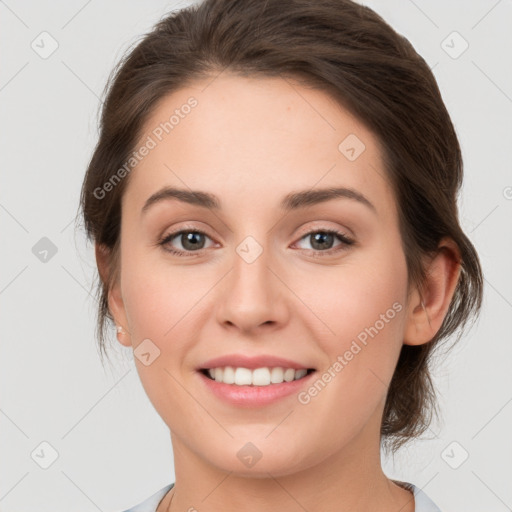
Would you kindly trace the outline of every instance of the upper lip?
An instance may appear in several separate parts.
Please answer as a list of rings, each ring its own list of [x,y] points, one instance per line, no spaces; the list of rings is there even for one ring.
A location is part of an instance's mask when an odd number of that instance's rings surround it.
[[[251,369],[266,367],[278,367],[298,369],[310,369],[311,367],[292,360],[270,355],[249,356],[240,354],[230,354],[211,359],[203,363],[199,369],[209,369],[228,366],[235,367],[241,367]]]

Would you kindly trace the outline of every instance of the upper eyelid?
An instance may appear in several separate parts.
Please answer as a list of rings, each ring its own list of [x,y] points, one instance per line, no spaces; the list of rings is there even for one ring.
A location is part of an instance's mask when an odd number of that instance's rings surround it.
[[[301,230],[301,238],[309,234],[316,232],[340,232],[345,235],[349,238],[355,238],[351,230],[343,227],[331,227],[322,225],[320,226],[315,226],[303,229],[304,231]]]
[[[348,236],[346,237],[352,237],[352,231],[342,227],[334,228],[336,227],[320,226],[314,227],[304,228],[304,230],[301,230],[301,237],[302,237],[313,232],[317,232],[340,231]],[[213,237],[209,233],[207,229],[202,228],[198,228],[194,226],[183,226],[176,230],[163,235],[161,238],[165,238],[170,236],[174,236],[180,234],[184,232],[197,232],[208,236],[213,239]]]

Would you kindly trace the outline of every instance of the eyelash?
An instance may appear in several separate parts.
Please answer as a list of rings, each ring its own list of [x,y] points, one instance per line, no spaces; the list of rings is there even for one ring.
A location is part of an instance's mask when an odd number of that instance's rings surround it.
[[[322,257],[331,255],[348,249],[348,247],[355,244],[355,240],[349,237],[343,232],[331,229],[315,229],[304,234],[299,240],[301,240],[313,234],[320,233],[335,235],[342,244],[336,248],[325,250],[324,251],[320,250],[310,249],[313,253],[313,257]],[[207,234],[200,230],[190,228],[187,228],[168,234],[158,240],[157,245],[162,246],[163,250],[177,256],[192,257],[201,255],[205,249],[203,249],[196,251],[183,251],[172,248],[165,248],[166,245],[179,235],[186,233],[195,233],[203,235],[209,238]]]

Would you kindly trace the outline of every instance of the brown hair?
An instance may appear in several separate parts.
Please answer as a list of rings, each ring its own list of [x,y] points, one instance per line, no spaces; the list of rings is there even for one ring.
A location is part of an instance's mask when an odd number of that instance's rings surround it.
[[[381,144],[386,171],[396,197],[404,252],[406,257],[409,280],[421,287],[425,274],[421,257],[436,253],[440,239],[446,236],[454,240],[460,251],[461,273],[452,301],[441,328],[431,342],[418,346],[403,345],[387,395],[381,430],[384,446],[396,449],[407,440],[418,436],[426,430],[436,409],[435,395],[428,366],[433,350],[439,342],[466,325],[471,317],[479,312],[482,300],[483,278],[477,252],[458,224],[457,199],[463,176],[461,151],[454,128],[431,70],[407,39],[397,33],[371,9],[348,0],[207,0],[202,3],[168,14],[125,55],[112,72],[105,89],[106,98],[101,113],[99,140],[90,161],[81,192],[81,205],[87,236],[108,253],[110,270],[104,281],[100,278],[98,284],[99,309],[97,331],[102,359],[105,352],[105,331],[107,319],[113,320],[108,307],[108,291],[119,275],[121,199],[129,178],[123,178],[103,199],[94,194],[122,167],[135,147],[143,126],[159,100],[196,79],[212,78],[226,69],[241,76],[288,77],[330,94],[372,130]]]

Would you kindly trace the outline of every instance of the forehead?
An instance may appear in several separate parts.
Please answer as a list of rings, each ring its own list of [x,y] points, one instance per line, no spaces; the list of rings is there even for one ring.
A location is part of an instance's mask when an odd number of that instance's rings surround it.
[[[278,201],[289,191],[336,186],[344,186],[356,189],[371,197],[374,204],[393,201],[382,164],[379,141],[362,123],[325,92],[306,87],[291,79],[243,77],[224,73],[216,77],[195,82],[162,98],[145,123],[138,147],[145,144],[151,147],[130,173],[130,182],[123,199],[139,211],[147,197],[165,185],[196,190],[207,190],[235,206],[248,208],[252,205],[263,206],[264,199]]]

